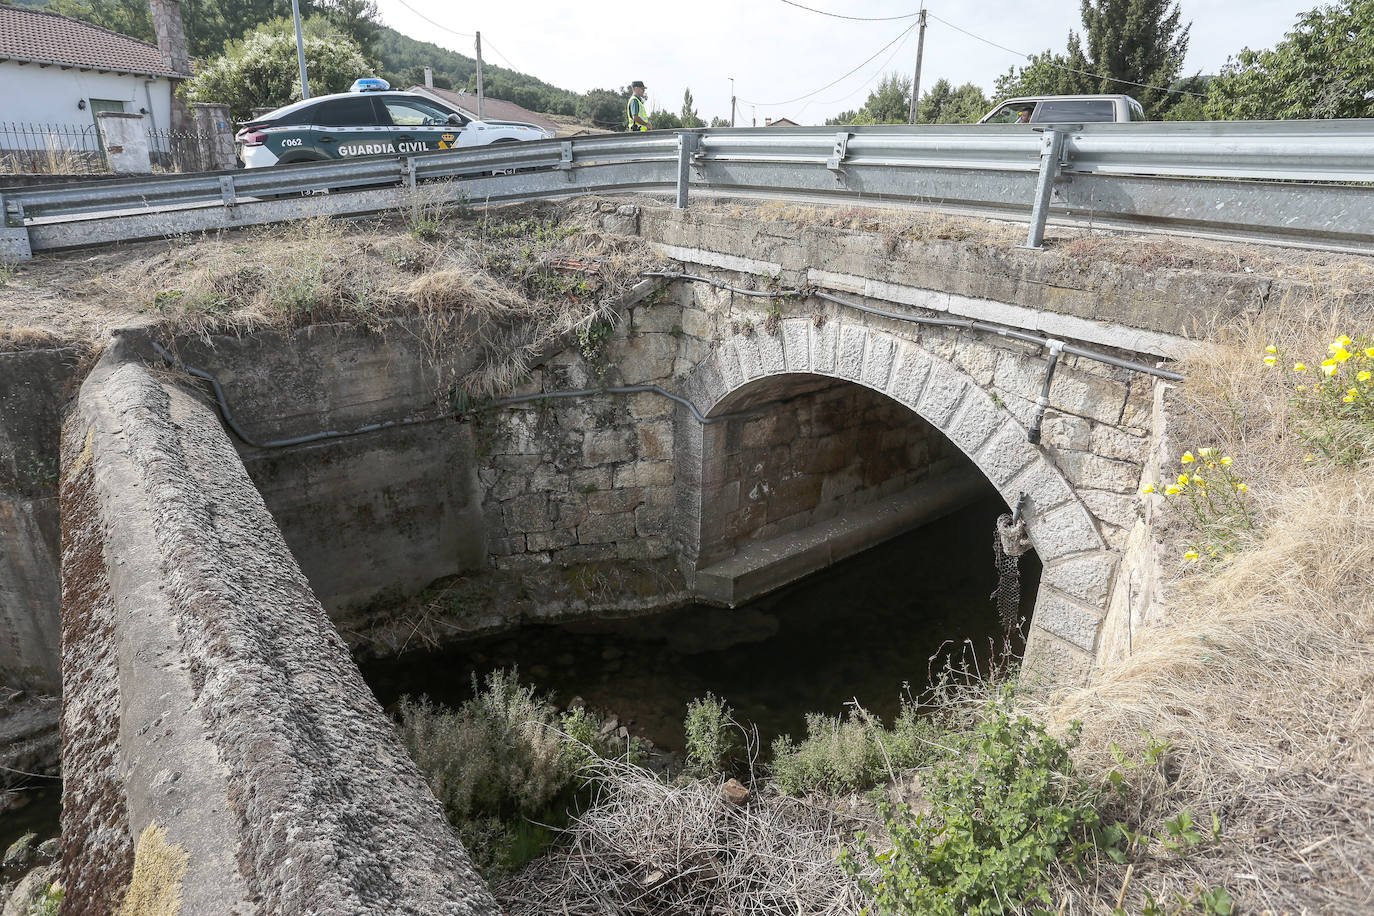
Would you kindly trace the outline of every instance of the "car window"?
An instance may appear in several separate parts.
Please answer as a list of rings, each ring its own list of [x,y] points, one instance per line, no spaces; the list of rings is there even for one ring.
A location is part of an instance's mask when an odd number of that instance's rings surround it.
[[[399,126],[447,125],[450,112],[436,105],[416,99],[388,98],[383,100],[383,104],[391,119],[392,123]]]
[[[1027,109],[1031,106],[1024,103],[1010,103],[998,109],[982,123],[992,124],[1013,123],[1020,121],[1020,113],[1022,109]]]
[[[338,127],[355,126],[375,126],[379,122],[371,98],[361,97],[336,99],[321,103],[310,122],[317,125]]]
[[[1115,120],[1114,102],[1109,99],[1088,100],[1078,99],[1041,101],[1031,120],[1038,123],[1051,122],[1110,122]]]
[[[1139,102],[1134,99],[1128,99],[1128,103],[1131,114],[1131,119],[1141,121],[1146,120],[1146,116],[1143,108]]]

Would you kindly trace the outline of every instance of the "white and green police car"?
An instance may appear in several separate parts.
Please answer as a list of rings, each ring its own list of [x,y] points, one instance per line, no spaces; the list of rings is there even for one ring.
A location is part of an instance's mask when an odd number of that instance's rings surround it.
[[[399,155],[508,142],[546,139],[547,133],[534,125],[473,120],[432,98],[416,93],[391,90],[385,80],[370,78],[357,80],[348,92],[317,97],[288,105],[246,123],[235,137],[239,158],[245,167],[252,168],[279,164],[346,159],[369,156]]]

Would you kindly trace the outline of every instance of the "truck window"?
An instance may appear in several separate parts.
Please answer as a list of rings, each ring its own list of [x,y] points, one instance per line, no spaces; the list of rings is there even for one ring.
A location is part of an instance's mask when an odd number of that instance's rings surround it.
[[[1040,103],[1032,118],[1033,122],[1041,123],[1052,122],[1115,122],[1114,102],[1109,99],[1066,99],[1064,100],[1048,100]]]
[[[1143,108],[1139,102],[1134,99],[1127,99],[1130,111],[1130,118],[1134,121],[1143,121],[1147,119]]]
[[[1020,122],[1020,114],[1022,110],[1029,110],[1035,103],[1017,103],[1005,105],[997,110],[982,123],[994,124],[1015,123]]]

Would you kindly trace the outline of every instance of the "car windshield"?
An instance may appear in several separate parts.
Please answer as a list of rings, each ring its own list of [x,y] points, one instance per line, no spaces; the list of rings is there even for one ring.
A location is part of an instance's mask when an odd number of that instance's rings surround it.
[[[1015,123],[1024,123],[1027,119],[1023,116],[1023,112],[1028,114],[1033,108],[1035,103],[1008,103],[997,110],[982,123],[992,124]]]
[[[1031,119],[1037,123],[1074,121],[1079,122],[1110,122],[1115,120],[1114,103],[1109,99],[1062,99],[1042,101]]]
[[[451,112],[431,103],[416,98],[383,98],[383,104],[390,116],[392,123],[398,126],[418,126],[447,124]]]

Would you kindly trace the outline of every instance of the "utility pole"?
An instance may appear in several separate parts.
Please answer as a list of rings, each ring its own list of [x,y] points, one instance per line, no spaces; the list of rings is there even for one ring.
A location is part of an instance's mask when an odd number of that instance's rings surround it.
[[[303,100],[311,97],[308,84],[306,64],[304,53],[302,31],[298,0],[291,0],[292,12],[294,23],[300,78]]]
[[[730,126],[735,128],[736,107],[735,84],[735,78],[729,78],[731,85],[731,111]]]
[[[477,90],[477,116],[478,120],[484,120],[484,95],[483,72],[481,42],[480,31],[475,33],[476,45],[476,68]]]
[[[916,124],[919,99],[924,39],[927,23],[926,12],[923,1],[919,13],[919,33],[909,117],[909,123]]]

